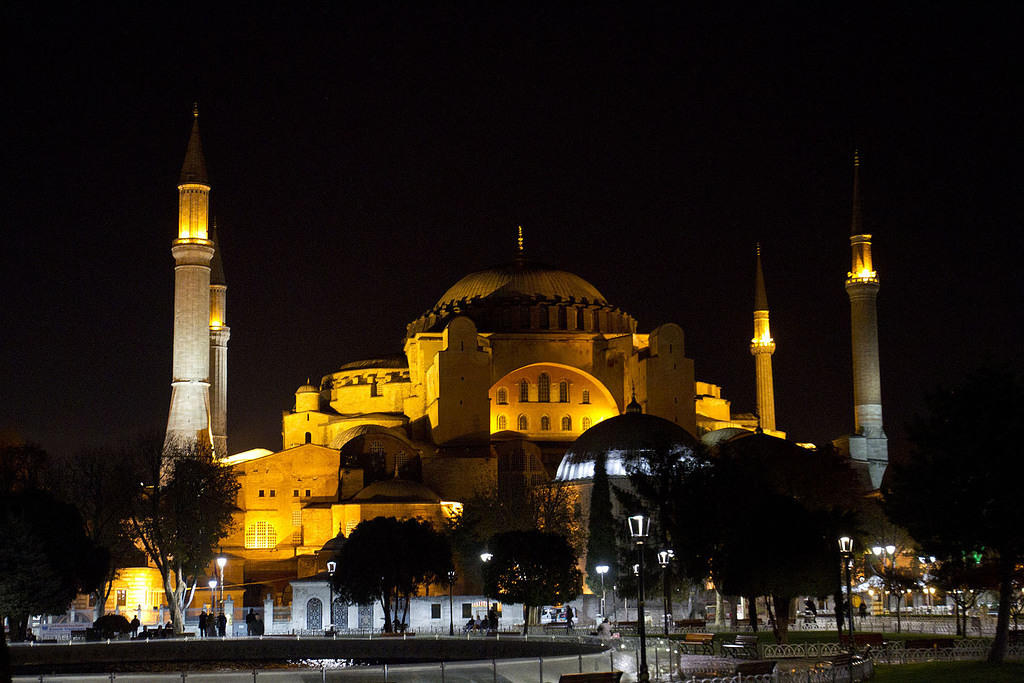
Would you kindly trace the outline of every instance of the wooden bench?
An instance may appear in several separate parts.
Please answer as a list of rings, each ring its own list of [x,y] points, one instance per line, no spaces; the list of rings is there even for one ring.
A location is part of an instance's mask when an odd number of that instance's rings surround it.
[[[777,662],[770,660],[762,660],[758,661],[744,662],[736,665],[735,673],[741,676],[746,675],[770,675],[774,673]]]
[[[687,649],[692,647],[703,654],[714,655],[714,647],[713,642],[714,634],[710,633],[686,633],[682,640],[678,641],[681,648]]]
[[[560,674],[559,683],[619,683],[623,673],[622,671],[611,671],[607,672],[575,673]]]
[[[738,634],[732,643],[721,643],[722,652],[729,656],[750,658],[755,659],[759,657],[759,652],[758,637],[754,635]]]
[[[923,649],[955,648],[955,640],[948,638],[922,638],[920,639],[907,639],[904,643],[905,649],[914,649],[912,650]]]

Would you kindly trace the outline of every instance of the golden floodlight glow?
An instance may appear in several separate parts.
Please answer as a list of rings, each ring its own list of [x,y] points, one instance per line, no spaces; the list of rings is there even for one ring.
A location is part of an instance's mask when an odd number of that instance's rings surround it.
[[[461,515],[463,508],[463,503],[456,501],[440,501],[441,508],[443,513],[448,519],[452,519]]]

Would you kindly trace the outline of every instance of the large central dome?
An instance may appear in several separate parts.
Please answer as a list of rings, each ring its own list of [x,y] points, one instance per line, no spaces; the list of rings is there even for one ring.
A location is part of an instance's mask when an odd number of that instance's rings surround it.
[[[523,259],[519,259],[511,263],[468,274],[447,290],[437,302],[436,307],[456,304],[470,299],[486,297],[508,299],[534,298],[591,304],[607,304],[605,298],[592,284],[575,274]]]
[[[446,291],[433,307],[408,326],[408,336],[421,332],[437,332],[444,328],[450,320],[458,316],[470,317],[481,332],[525,332],[552,331],[623,334],[635,331],[635,320],[624,312],[610,305],[596,287],[576,274],[531,261],[521,256],[510,263],[474,272],[463,277]]]

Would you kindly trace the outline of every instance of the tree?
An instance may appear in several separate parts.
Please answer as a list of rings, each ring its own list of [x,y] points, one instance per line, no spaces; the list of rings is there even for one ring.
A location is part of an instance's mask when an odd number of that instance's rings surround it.
[[[927,413],[911,423],[909,433],[913,446],[912,457],[905,463],[892,463],[884,496],[888,515],[906,527],[928,553],[947,560],[962,557],[964,553],[979,553],[995,565],[999,590],[999,608],[995,638],[987,659],[1000,664],[1006,656],[1014,571],[1024,560],[1024,508],[1019,503],[1020,483],[1024,478],[1024,459],[1020,458],[1018,442],[1024,432],[1024,383],[1018,371],[1008,368],[986,367],[972,373],[957,389],[936,391],[926,398]],[[988,418],[979,424],[978,415]]]
[[[107,560],[106,553],[91,542],[85,532],[81,516],[73,505],[61,502],[48,493],[37,489],[28,489],[0,495],[0,624],[5,616],[10,620],[12,641],[25,640],[28,619],[31,615],[64,613],[78,592],[92,590],[101,582]]]
[[[560,604],[573,600],[582,591],[582,574],[576,566],[577,556],[564,536],[534,530],[502,532],[489,539],[488,546],[493,558],[483,566],[484,594],[511,603],[524,604],[524,634],[529,633],[530,609],[549,604]]]
[[[385,617],[384,632],[393,632],[398,624],[406,624],[410,599],[421,587],[444,580],[452,566],[451,548],[446,537],[435,530],[429,522],[416,519],[399,520],[393,517],[379,517],[359,523],[334,558],[338,565],[332,580],[340,595],[351,602],[365,604],[377,601],[381,604]]]
[[[142,487],[124,495],[131,495],[134,505],[130,515],[130,532],[159,570],[174,629],[180,634],[184,626],[184,610],[194,593],[198,579],[213,560],[217,546],[231,532],[239,486],[234,470],[217,462],[208,445],[180,443],[164,445],[162,439],[150,438],[143,441],[130,452],[139,464]]]
[[[613,515],[612,492],[606,469],[607,454],[602,450],[595,459],[595,467],[590,498],[589,523],[586,550],[586,573],[588,587],[595,593],[600,593],[602,588],[615,583],[618,572],[603,577],[597,573],[596,567],[602,564],[610,568],[618,568],[618,527],[622,524],[616,521]]]

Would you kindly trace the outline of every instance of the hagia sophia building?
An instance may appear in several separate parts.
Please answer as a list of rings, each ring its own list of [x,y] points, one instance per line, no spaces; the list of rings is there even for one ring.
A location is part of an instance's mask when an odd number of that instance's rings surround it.
[[[521,229],[509,262],[470,273],[456,282],[407,327],[402,352],[349,362],[297,388],[291,408],[283,412],[281,450],[258,449],[229,455],[227,428],[228,289],[209,205],[209,185],[196,110],[179,183],[178,234],[171,247],[175,262],[173,373],[167,436],[171,439],[199,439],[211,444],[218,459],[236,469],[241,484],[236,527],[221,549],[228,560],[224,584],[237,605],[262,605],[268,594],[279,600],[290,591],[290,582],[323,573],[327,549],[348,535],[359,522],[379,516],[419,517],[439,524],[480,491],[540,485],[577,476],[561,465],[575,441],[604,422],[636,412],[698,438],[717,439],[759,431],[785,439],[775,422],[771,355],[775,352],[759,248],[756,255],[752,341],[757,397],[757,414],[734,414],[720,387],[697,380],[681,326],[671,323],[641,332],[635,319],[581,276],[531,260]],[[857,176],[860,162],[855,161],[852,263],[846,282],[852,310],[856,430],[835,442],[877,489],[889,458],[882,424],[875,301],[879,285],[871,263],[871,236],[861,232]],[[140,568],[127,607],[155,600],[160,580]]]

